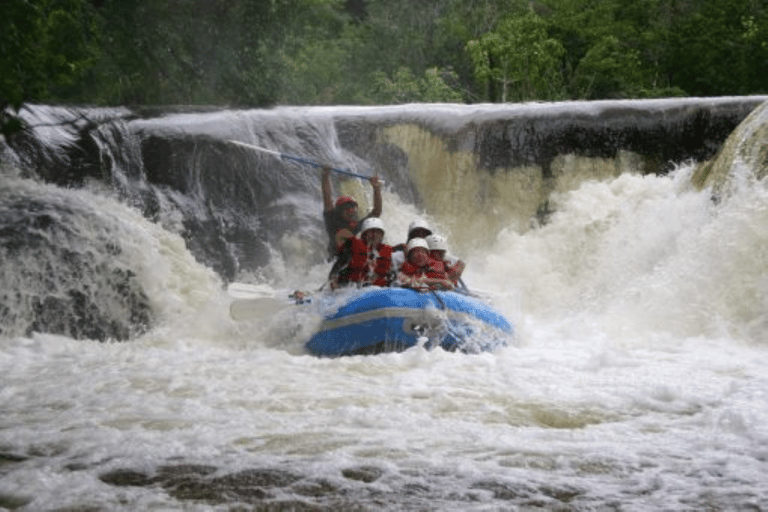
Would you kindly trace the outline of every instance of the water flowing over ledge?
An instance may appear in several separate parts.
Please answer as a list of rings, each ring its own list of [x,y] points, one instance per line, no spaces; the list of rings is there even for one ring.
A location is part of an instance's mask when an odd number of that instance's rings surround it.
[[[209,110],[182,113],[176,108],[142,113],[126,109],[31,106],[23,112],[30,129],[0,146],[5,173],[35,178],[59,187],[87,189],[138,210],[148,220],[182,237],[186,247],[203,266],[213,269],[225,282],[272,265],[275,258],[289,258],[300,252],[303,266],[322,263],[325,235],[319,212],[321,211],[318,172],[307,167],[232,144],[232,139],[345,167],[362,175],[380,174],[387,182],[390,210],[394,203],[410,205],[434,218],[460,249],[493,242],[503,229],[522,231],[546,223],[553,210],[551,198],[576,189],[583,181],[612,178],[624,173],[666,174],[676,163],[713,157],[734,128],[767,97],[686,98],[642,101],[598,101],[493,105],[422,104],[377,107],[282,107],[269,110]],[[113,268],[114,256],[136,250],[94,240],[92,244],[83,225],[75,229],[67,225],[74,206],[60,194],[50,200],[46,189],[28,192],[38,205],[25,219],[7,217],[2,226],[6,241],[23,240],[29,223],[42,219],[55,231],[87,234],[61,238],[79,247],[91,244],[85,255],[71,247],[45,253],[55,260],[42,264],[36,276],[58,266],[60,251],[121,277],[114,290],[131,289],[130,300],[119,306],[125,320],[107,329],[88,330],[87,324],[58,330],[73,335],[128,337],[150,321],[148,301],[134,277],[145,272],[128,263]],[[71,304],[70,296],[86,306],[74,306],[77,319],[110,317],[91,305],[100,301],[93,291],[83,292],[75,274],[59,291],[56,304]],[[371,188],[356,179],[336,179],[337,188],[359,197],[364,207]],[[97,232],[116,233],[115,223],[95,208],[90,221]],[[44,291],[27,305],[31,310],[45,309],[52,299]],[[17,195],[4,196],[5,206],[16,212],[23,211]],[[9,267],[22,266],[31,258],[11,255]],[[77,199],[77,209],[89,200]],[[15,276],[30,273],[9,270]]]
[[[198,259],[229,280],[239,272],[264,266],[282,233],[290,226],[319,241],[323,235],[318,216],[320,195],[317,174],[268,156],[243,150],[226,141],[234,139],[342,165],[364,174],[379,172],[390,184],[391,190],[404,200],[446,219],[453,231],[475,230],[491,239],[500,228],[499,221],[484,222],[485,228],[458,222],[468,206],[480,203],[513,215],[523,228],[531,217],[546,218],[549,194],[574,189],[581,181],[617,175],[629,169],[646,173],[665,173],[677,162],[711,159],[734,128],[768,96],[650,100],[480,105],[419,104],[383,107],[288,107],[266,110],[175,113],[171,110],[147,118],[127,109],[89,109],[35,106],[25,112],[25,120],[34,128],[4,147],[5,160],[16,160],[25,173],[67,187],[99,181],[149,217],[180,233]]]
[[[727,139],[716,157],[700,167],[693,179],[698,186],[711,185],[714,195],[718,197],[724,194],[733,192],[734,181],[755,179],[760,180],[768,176],[768,101],[754,110],[737,128]]]

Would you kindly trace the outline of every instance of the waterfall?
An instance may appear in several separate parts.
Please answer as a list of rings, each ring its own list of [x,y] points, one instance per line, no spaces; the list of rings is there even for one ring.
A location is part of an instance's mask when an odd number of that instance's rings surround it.
[[[546,223],[553,210],[552,197],[578,188],[584,181],[609,179],[625,173],[664,174],[683,161],[712,159],[729,135],[765,97],[478,105],[408,105],[385,107],[327,107],[165,112],[142,115],[127,108],[105,109],[31,105],[22,114],[30,129],[0,144],[4,181],[0,197],[0,241],[4,264],[5,311],[0,311],[6,334],[41,330],[79,337],[128,339],[156,321],[157,315],[137,248],[126,250],[123,224],[140,225],[131,212],[138,212],[145,222],[180,240],[203,269],[211,269],[225,282],[262,271],[276,258],[298,257],[303,266],[323,263],[325,245],[319,177],[315,169],[232,144],[232,139],[342,167],[367,176],[377,172],[388,183],[384,217],[397,218],[394,209],[404,206],[431,216],[459,250],[494,241],[502,230],[520,232]],[[335,190],[356,195],[363,211],[371,200],[370,187],[358,180],[334,176]],[[43,250],[48,266],[28,266]],[[30,281],[36,283],[34,297],[22,296]],[[56,275],[55,286],[42,277]]]

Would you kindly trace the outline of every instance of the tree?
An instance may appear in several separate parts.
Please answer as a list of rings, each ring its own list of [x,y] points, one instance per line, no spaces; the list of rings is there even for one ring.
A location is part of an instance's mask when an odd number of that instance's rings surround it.
[[[501,21],[510,17],[525,15],[530,9],[530,0],[446,0],[444,13],[436,23],[434,46],[435,64],[442,68],[450,68],[455,72],[463,95],[468,101],[483,101],[495,96],[492,92],[489,96],[488,89],[493,90],[494,86],[488,83],[479,84],[475,76],[475,67],[467,48],[467,42],[478,39],[485,34],[496,29]]]
[[[596,99],[630,97],[635,96],[641,82],[639,51],[625,48],[615,36],[606,36],[591,47],[580,61],[573,78],[573,85],[580,99]]]
[[[461,93],[453,89],[445,80],[456,82],[456,75],[450,71],[441,71],[437,68],[428,69],[425,73],[423,78],[417,78],[408,67],[402,67],[390,78],[382,72],[376,73],[374,77],[374,88],[368,95],[368,100],[373,103],[386,104],[399,104],[413,102],[450,102],[454,103],[463,101]]]
[[[253,106],[280,104],[362,104],[413,101],[522,101],[569,98],[644,97],[686,93],[699,95],[767,93],[768,87],[763,75],[768,65],[768,5],[765,0],[172,0],[4,0],[0,22],[0,128],[4,134],[19,129],[18,110],[27,101],[79,102],[128,105],[184,103]]]
[[[83,98],[96,98],[98,103],[115,104],[170,104],[223,103],[232,101],[238,87],[231,84],[239,80],[239,74],[244,57],[250,58],[252,46],[243,44],[244,2],[226,2],[214,0],[178,0],[170,3],[165,0],[102,0],[99,12],[104,21],[104,56],[90,72],[90,81],[82,84],[81,94]]]
[[[579,97],[570,87],[573,75],[581,60],[595,43],[608,36],[615,35],[616,29],[613,16],[614,0],[547,0],[549,13],[546,17],[548,36],[560,41],[565,51],[562,64],[563,79],[571,97]]]
[[[500,101],[516,100],[520,101],[558,99],[563,96],[562,80],[560,74],[560,64],[565,52],[561,43],[547,36],[545,21],[533,13],[528,13],[523,16],[503,20],[496,29],[467,44],[467,49],[475,66],[475,75],[483,83],[498,83],[501,87]]]
[[[359,77],[348,77],[349,43],[346,33],[349,26],[353,24],[353,18],[340,0],[324,0],[322,1],[305,2],[305,8],[294,13],[292,20],[292,28],[282,37],[282,41],[276,41],[274,54],[280,60],[275,64],[280,71],[278,76],[279,90],[276,102],[283,104],[305,105],[338,103],[358,90]],[[361,6],[352,6],[356,16],[365,17],[365,12]]]
[[[365,97],[370,92],[381,93],[382,77],[396,78],[402,68],[407,68],[413,76],[422,77],[428,68],[442,67],[436,54],[439,50],[435,42],[437,27],[445,9],[444,0],[367,0],[365,16],[347,25],[340,33],[341,47],[346,54],[341,78],[345,89],[342,102],[371,103]]]
[[[85,0],[4,0],[3,13],[0,17],[0,133],[6,137],[23,128],[17,112],[27,102],[47,100],[56,96],[58,91],[70,85],[94,62],[98,55],[97,43],[98,29],[95,15]]]
[[[768,91],[764,74],[768,64],[768,7],[764,3],[751,0],[702,0],[689,17],[682,21],[675,33],[673,50],[674,84],[684,89],[690,94],[708,96],[712,95],[751,94]]]

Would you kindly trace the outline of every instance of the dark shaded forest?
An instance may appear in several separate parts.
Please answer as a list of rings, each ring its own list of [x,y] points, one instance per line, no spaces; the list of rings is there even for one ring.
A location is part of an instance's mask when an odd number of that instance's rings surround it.
[[[14,113],[26,102],[98,105],[209,105],[239,107],[265,107],[275,105],[386,104],[417,102],[505,102],[763,94],[768,93],[768,0],[177,0],[4,0],[0,32],[0,111],[3,134],[20,128]]]

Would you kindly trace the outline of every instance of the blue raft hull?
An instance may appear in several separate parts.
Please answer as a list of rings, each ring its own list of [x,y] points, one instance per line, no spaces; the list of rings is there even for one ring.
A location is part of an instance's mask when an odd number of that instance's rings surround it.
[[[474,297],[452,292],[422,292],[401,288],[370,288],[348,301],[334,313],[325,317],[318,332],[306,343],[307,350],[315,356],[331,357],[403,351],[420,343],[428,347],[439,345],[446,350],[473,353],[491,350],[506,344],[513,331],[512,327],[505,317]]]

